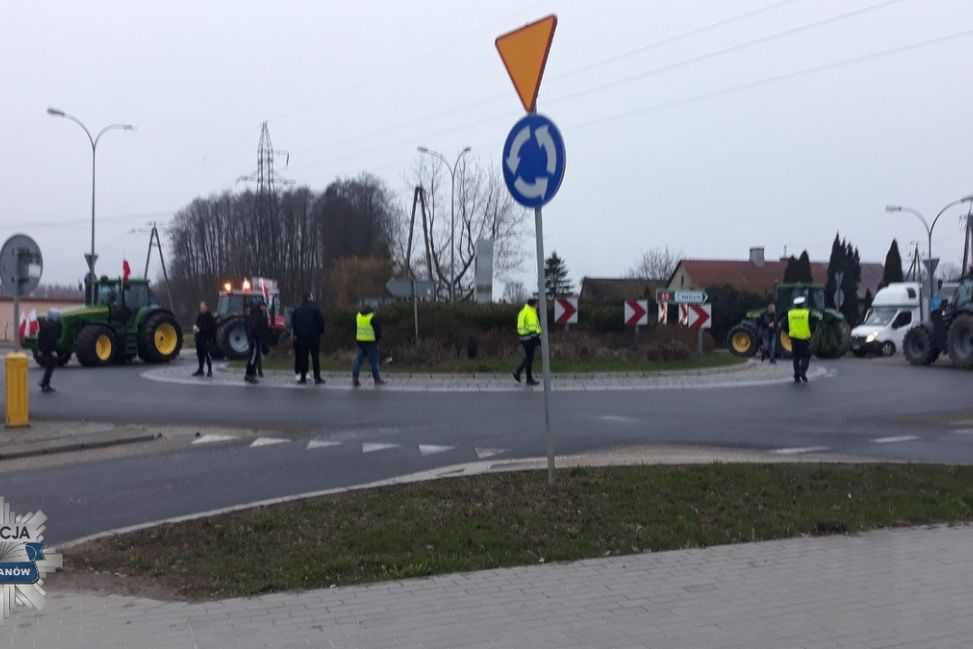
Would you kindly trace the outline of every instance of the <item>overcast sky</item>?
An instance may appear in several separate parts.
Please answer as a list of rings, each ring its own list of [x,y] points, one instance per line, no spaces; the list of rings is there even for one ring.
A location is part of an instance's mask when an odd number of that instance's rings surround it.
[[[632,265],[642,249],[667,245],[692,257],[744,258],[750,246],[764,245],[770,258],[807,248],[813,259],[826,260],[836,230],[860,248],[864,260],[882,261],[891,239],[925,242],[925,232],[914,216],[884,214],[886,203],[907,204],[931,216],[950,201],[972,193],[973,33],[909,49],[903,47],[973,30],[973,4],[967,0],[655,0],[433,2],[234,1],[88,2],[4,2],[0,8],[0,136],[0,239],[21,231],[37,239],[45,256],[45,282],[72,282],[82,278],[90,228],[90,147],[76,124],[44,114],[49,105],[74,114],[94,130],[114,122],[133,123],[137,132],[110,132],[99,145],[97,246],[102,273],[120,268],[123,255],[141,272],[149,233],[131,231],[153,220],[164,222],[193,198],[240,187],[233,181],[254,168],[260,123],[269,119],[274,146],[292,152],[286,176],[320,191],[333,179],[369,171],[383,178],[407,201],[412,197],[403,178],[421,144],[453,157],[466,144],[484,161],[498,165],[503,138],[523,112],[494,47],[495,36],[554,11],[560,18],[537,108],[558,123],[568,148],[567,173],[560,192],[545,210],[545,247],[564,256],[573,277],[619,275]],[[962,241],[958,211],[946,215],[937,227],[933,252],[958,262]],[[529,283],[532,255],[517,277]]]

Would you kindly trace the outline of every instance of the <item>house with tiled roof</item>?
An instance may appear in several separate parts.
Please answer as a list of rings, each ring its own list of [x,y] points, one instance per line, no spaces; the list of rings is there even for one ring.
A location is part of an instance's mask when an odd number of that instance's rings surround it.
[[[749,259],[743,260],[684,259],[679,261],[667,284],[668,289],[704,289],[718,286],[729,285],[742,292],[758,295],[771,295],[776,285],[782,282],[787,264],[786,260],[769,261],[765,259],[764,248],[755,247],[750,249]],[[861,277],[858,289],[858,297],[863,300],[867,291],[874,295],[877,291],[883,275],[883,265],[879,263],[861,262]],[[828,263],[811,261],[811,270],[814,281],[822,284],[826,284]]]
[[[629,278],[601,278],[583,277],[581,284],[580,297],[581,302],[618,302],[631,299],[655,299],[657,289],[665,288],[666,284],[665,280],[652,280]]]

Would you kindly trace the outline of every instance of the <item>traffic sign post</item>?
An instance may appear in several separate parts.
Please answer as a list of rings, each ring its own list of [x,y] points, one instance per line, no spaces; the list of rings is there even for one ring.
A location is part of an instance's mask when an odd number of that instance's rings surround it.
[[[6,241],[0,250],[0,284],[13,295],[14,315],[14,326],[15,348],[20,348],[22,344],[19,334],[20,318],[20,298],[30,294],[38,285],[42,274],[43,260],[39,247],[31,237],[21,234],[15,234]]]
[[[570,325],[578,323],[578,299],[573,297],[566,298],[555,298],[554,313],[555,325],[564,325],[568,330]]]
[[[556,477],[553,440],[550,421],[550,397],[551,387],[550,354],[544,262],[542,206],[551,200],[559,188],[565,170],[565,154],[563,141],[557,128],[549,119],[536,114],[536,100],[557,23],[557,16],[552,15],[498,37],[495,44],[521,101],[528,115],[517,122],[508,136],[504,147],[502,164],[505,182],[514,199],[526,207],[534,207],[538,282],[538,296],[541,326],[545,424],[545,442],[547,453],[548,485],[554,485]]]
[[[627,326],[633,326],[635,331],[636,338],[638,338],[640,327],[648,324],[648,300],[626,300],[624,304],[624,324]]]
[[[401,298],[411,298],[413,302],[415,339],[418,345],[419,337],[418,298],[420,295],[425,299],[431,299],[435,293],[435,283],[427,280],[417,280],[414,278],[408,278],[404,279],[392,279],[386,284],[386,288],[393,296]]]
[[[657,289],[656,294],[656,302],[661,303],[686,304],[703,304],[709,301],[709,295],[703,290],[685,290]]]
[[[707,303],[700,305],[689,305],[683,308],[687,308],[687,326],[697,331],[697,351],[700,355],[704,352],[703,339],[703,330],[711,328],[712,318],[712,305]]]

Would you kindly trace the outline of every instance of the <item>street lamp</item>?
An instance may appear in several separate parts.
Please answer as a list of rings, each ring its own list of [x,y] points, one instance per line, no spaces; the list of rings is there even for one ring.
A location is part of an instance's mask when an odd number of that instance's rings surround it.
[[[455,210],[455,172],[462,157],[472,149],[469,145],[463,148],[457,156],[455,163],[451,166],[448,161],[442,154],[435,150],[431,150],[424,146],[420,146],[416,148],[419,153],[429,155],[437,159],[445,165],[450,172],[451,180],[451,205],[450,228],[450,271],[449,298],[451,303],[455,303],[455,294],[454,290],[455,278],[455,242],[454,238],[455,232],[454,220]]]
[[[129,124],[113,124],[105,127],[93,137],[87,127],[77,118],[61,110],[53,108],[48,108],[47,113],[52,116],[66,118],[76,123],[83,129],[89,140],[92,150],[92,182],[91,205],[91,250],[88,259],[90,282],[90,303],[94,305],[96,288],[95,275],[95,188],[96,152],[98,142],[105,133],[111,130],[125,130],[132,131],[136,128]]]
[[[912,208],[898,205],[890,205],[886,207],[886,213],[906,212],[915,216],[921,221],[925,228],[927,233],[928,247],[928,263],[927,268],[929,284],[929,297],[924,303],[924,310],[928,313],[928,301],[935,292],[934,285],[934,270],[932,264],[932,237],[934,229],[939,219],[948,209],[966,202],[973,202],[973,195],[969,195],[952,202],[943,207],[930,224],[926,219],[919,211]]]

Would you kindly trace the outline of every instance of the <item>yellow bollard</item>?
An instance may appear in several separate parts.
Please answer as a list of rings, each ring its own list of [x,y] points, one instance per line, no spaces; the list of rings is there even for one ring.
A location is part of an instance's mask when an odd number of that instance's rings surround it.
[[[14,352],[7,354],[5,358],[6,414],[6,427],[11,428],[29,426],[28,365],[28,358],[26,354]]]

